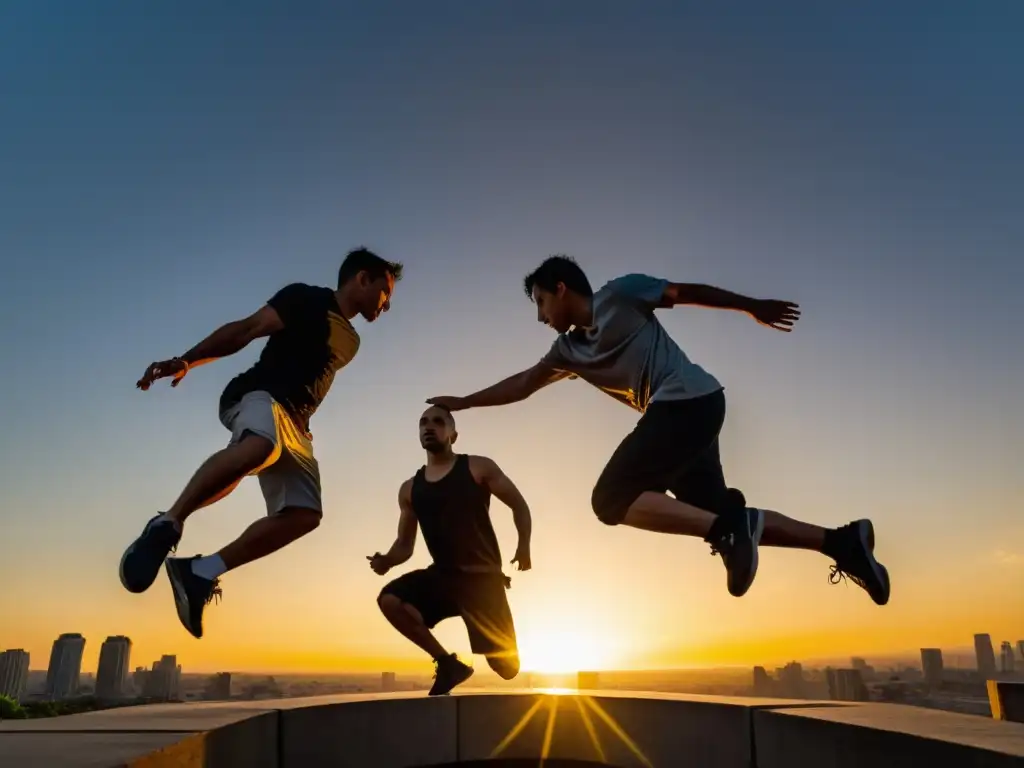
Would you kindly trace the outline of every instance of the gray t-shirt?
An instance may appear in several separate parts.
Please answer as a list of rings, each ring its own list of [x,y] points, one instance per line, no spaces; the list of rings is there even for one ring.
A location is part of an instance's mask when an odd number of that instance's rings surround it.
[[[668,334],[654,315],[655,308],[659,305],[668,281],[640,274],[631,274],[610,281],[593,295],[593,325],[588,328],[575,328],[559,336],[541,362],[550,368],[580,377],[616,399],[643,413],[651,402],[690,399],[710,394],[722,389],[721,384],[701,367],[692,362]]]

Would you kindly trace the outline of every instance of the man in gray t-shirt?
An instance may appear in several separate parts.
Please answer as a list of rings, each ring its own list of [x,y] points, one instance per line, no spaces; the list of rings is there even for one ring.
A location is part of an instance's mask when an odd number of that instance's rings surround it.
[[[559,334],[548,353],[533,366],[467,397],[432,397],[426,402],[453,410],[518,403],[546,385],[565,378],[580,378],[642,414],[634,430],[622,441],[603,470],[593,490],[591,502],[596,516],[607,525],[624,524],[645,530],[703,537],[724,560],[730,594],[741,597],[751,586],[757,571],[759,544],[815,550],[834,559],[830,580],[835,584],[845,576],[866,590],[877,605],[887,604],[890,591],[888,572],[874,557],[874,530],[870,519],[858,520],[832,530],[794,520],[771,510],[747,507],[743,493],[726,485],[720,460],[719,435],[726,414],[723,385],[685,354],[655,317],[655,309],[684,305],[740,310],[769,328],[789,333],[800,315],[797,305],[784,301],[753,299],[706,285],[678,283],[634,273],[612,280],[594,292],[583,270],[569,256],[551,256],[524,280],[525,291],[537,307],[537,318]]]

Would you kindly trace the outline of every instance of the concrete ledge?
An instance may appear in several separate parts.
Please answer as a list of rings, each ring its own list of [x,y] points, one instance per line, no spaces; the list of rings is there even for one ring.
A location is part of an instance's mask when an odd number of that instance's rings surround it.
[[[1024,768],[1024,725],[897,705],[837,703],[601,691],[557,695],[534,691],[474,693],[431,699],[422,694],[331,696],[273,701],[151,705],[42,720],[0,722],[0,766],[44,766],[48,768],[250,768],[310,768],[327,767],[422,768],[461,765],[514,766],[546,758],[548,766],[693,766],[697,768],[788,768],[795,765],[834,768],[941,764]]]
[[[756,768],[788,768],[795,765],[811,765],[822,768],[851,768],[864,765],[874,768],[905,768],[909,765],[967,765],[977,768],[1024,766],[1024,725],[1001,723],[985,718],[898,705],[863,704],[849,707],[775,709],[756,711],[753,716]]]

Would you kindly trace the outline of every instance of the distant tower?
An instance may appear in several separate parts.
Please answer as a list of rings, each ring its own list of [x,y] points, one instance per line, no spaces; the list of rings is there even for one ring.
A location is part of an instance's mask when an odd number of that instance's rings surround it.
[[[396,674],[393,672],[383,672],[381,675],[381,691],[388,692],[396,690]]]
[[[22,649],[11,649],[0,654],[0,695],[5,695],[17,701],[24,696],[27,685],[30,655]]]
[[[129,674],[129,666],[132,643],[128,637],[122,636],[112,636],[107,638],[101,647],[96,679],[96,695],[98,699],[111,700],[120,698],[124,696]]]
[[[922,669],[925,680],[928,686],[933,689],[937,689],[941,686],[944,668],[942,652],[940,649],[932,648],[925,648],[921,650]]]
[[[996,674],[996,661],[991,639],[988,634],[975,634],[975,644],[976,662],[979,675],[985,680],[992,679]]]
[[[1013,674],[1015,667],[1015,660],[1013,647],[1009,641],[1004,641],[1001,645],[1001,672],[1005,674]]]
[[[177,664],[175,655],[164,655],[160,661],[154,663],[150,672],[146,675],[143,696],[147,698],[163,700],[175,700],[179,698],[181,667]]]
[[[53,645],[47,675],[45,691],[47,699],[54,701],[65,699],[75,695],[78,691],[81,672],[81,663],[85,645],[85,638],[79,633],[67,633],[59,636]]]
[[[1019,640],[1017,644],[1019,653],[1021,657],[1022,662],[1024,662],[1024,640]]]
[[[217,673],[209,678],[205,688],[204,697],[209,700],[227,700],[231,698],[231,692],[232,676],[230,672]]]
[[[755,666],[753,669],[753,695],[760,697],[769,697],[772,695],[774,682],[767,672],[765,668],[761,666]]]

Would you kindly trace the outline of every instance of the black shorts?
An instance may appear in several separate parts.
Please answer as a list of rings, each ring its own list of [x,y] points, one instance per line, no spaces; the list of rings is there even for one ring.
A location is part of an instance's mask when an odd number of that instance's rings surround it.
[[[382,589],[381,594],[390,594],[417,609],[430,629],[445,618],[462,617],[465,623],[473,653],[484,655],[508,655],[517,651],[515,631],[512,616],[505,592],[510,582],[503,574],[478,574],[442,571],[433,567],[407,573],[390,582]]]
[[[742,492],[727,487],[719,455],[719,435],[725,419],[725,398],[723,390],[715,393],[694,399],[655,402],[650,405],[633,430],[620,444],[600,475],[592,494],[592,506],[599,519],[609,525],[621,524],[629,507],[644,491],[670,492],[680,500],[715,514],[721,514],[746,507]]]

